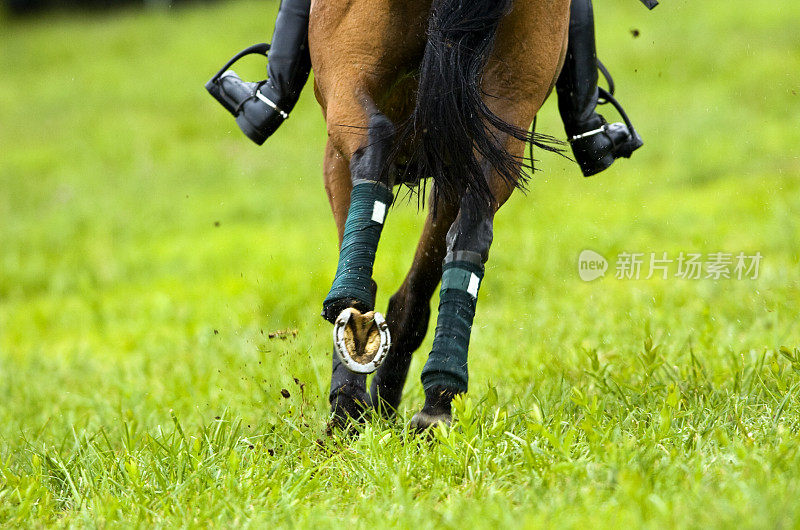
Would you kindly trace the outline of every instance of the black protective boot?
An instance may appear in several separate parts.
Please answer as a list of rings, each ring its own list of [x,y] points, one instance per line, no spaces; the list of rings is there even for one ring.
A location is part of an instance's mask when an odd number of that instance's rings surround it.
[[[571,5],[568,46],[564,66],[556,84],[559,109],[574,156],[585,176],[591,176],[607,168],[619,157],[630,157],[632,152],[642,146],[642,141],[622,109],[613,97],[613,82],[603,67],[603,72],[609,83],[609,92],[598,88],[598,63],[596,55],[593,12],[591,0],[572,0]],[[609,123],[595,111],[599,100],[603,103],[611,103],[620,113],[625,123]]]
[[[311,66],[308,44],[308,31],[310,0],[282,0],[276,22],[271,45],[258,45],[251,47],[234,57],[223,70],[245,55],[252,53],[266,54],[268,58],[268,79],[258,82],[244,82],[231,70],[217,74],[206,85],[207,90],[230,112],[236,117],[237,124],[250,139],[260,146],[281,125],[295,105],[308,78]]]

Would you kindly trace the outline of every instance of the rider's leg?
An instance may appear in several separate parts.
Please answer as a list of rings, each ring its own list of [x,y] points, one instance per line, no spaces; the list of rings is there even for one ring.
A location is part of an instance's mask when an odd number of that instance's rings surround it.
[[[310,6],[310,0],[282,0],[276,20],[271,47],[268,53],[268,79],[261,89],[262,93],[271,99],[277,107],[287,113],[293,109],[308,78],[311,66],[308,44],[308,29]]]
[[[586,177],[604,170],[611,165],[616,158],[629,157],[632,151],[643,145],[641,139],[623,123],[607,124],[604,118],[596,112],[598,100],[598,70],[596,54],[593,12],[591,0],[572,0],[571,5],[568,46],[564,66],[556,84],[560,112],[575,158]]]
[[[268,79],[257,83],[243,81],[235,73],[228,71],[219,78],[219,88],[221,95],[214,94],[217,99],[221,98],[234,107],[239,107],[234,113],[238,125],[249,138],[260,145],[278,129],[297,102],[310,73],[311,65],[308,42],[308,30],[310,6],[310,0],[282,0],[276,21],[271,45],[268,55]]]

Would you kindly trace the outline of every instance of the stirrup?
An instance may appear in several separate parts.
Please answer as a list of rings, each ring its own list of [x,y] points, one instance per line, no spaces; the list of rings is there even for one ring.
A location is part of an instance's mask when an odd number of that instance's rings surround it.
[[[388,325],[380,313],[374,312],[362,313],[354,308],[346,308],[339,315],[334,323],[333,333],[334,351],[348,370],[355,373],[368,374],[376,371],[388,353],[391,343]]]
[[[230,67],[243,57],[253,54],[258,54],[267,57],[271,45],[267,43],[258,43],[247,48],[238,53],[232,58],[206,83],[205,87],[218,102],[235,117],[238,115],[241,105],[234,105],[223,96],[221,85],[221,79],[226,76],[234,73],[229,71]]]

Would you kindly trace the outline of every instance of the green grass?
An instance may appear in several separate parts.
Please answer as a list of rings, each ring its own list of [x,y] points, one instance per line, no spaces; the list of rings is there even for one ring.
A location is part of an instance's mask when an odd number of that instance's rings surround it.
[[[0,20],[0,341],[0,522],[23,526],[242,526],[459,528],[470,527],[800,527],[800,323],[800,127],[800,51],[795,37],[800,8],[790,3],[738,0],[724,4],[665,2],[651,14],[633,1],[596,5],[601,56],[615,75],[619,96],[646,141],[642,150],[598,177],[583,180],[572,163],[543,153],[530,194],[515,196],[499,214],[471,346],[471,392],[456,407],[456,423],[430,441],[410,436],[404,424],[423,402],[419,376],[431,335],[413,362],[400,423],[370,423],[354,441],[325,438],[330,356],[329,326],[317,316],[336,267],[335,229],[320,180],[324,125],[310,89],[280,133],[260,149],[250,144],[201,86],[219,64],[241,47],[267,38],[278,4],[246,1],[153,11],[51,16],[29,21]],[[612,259],[620,252],[760,252],[765,257],[757,280],[616,280],[612,274],[589,284],[577,279],[576,256],[589,247]],[[391,211],[376,264],[380,308],[406,273],[422,220],[413,201]],[[562,134],[552,100],[541,113],[540,131]],[[240,68],[248,78],[261,74],[256,60]],[[297,329],[296,336],[269,339],[269,332]]]

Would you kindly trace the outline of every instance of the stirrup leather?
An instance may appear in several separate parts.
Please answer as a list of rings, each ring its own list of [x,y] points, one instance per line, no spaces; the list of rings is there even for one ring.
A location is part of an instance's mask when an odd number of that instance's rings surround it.
[[[615,90],[615,85],[610,73],[599,59],[597,61],[598,68],[608,84],[608,89],[598,86],[598,105],[611,104],[618,112],[629,131],[632,137],[636,136],[635,130],[627,114],[614,96]],[[570,140],[593,135],[605,130],[605,125],[599,129],[595,130],[574,137]]]

